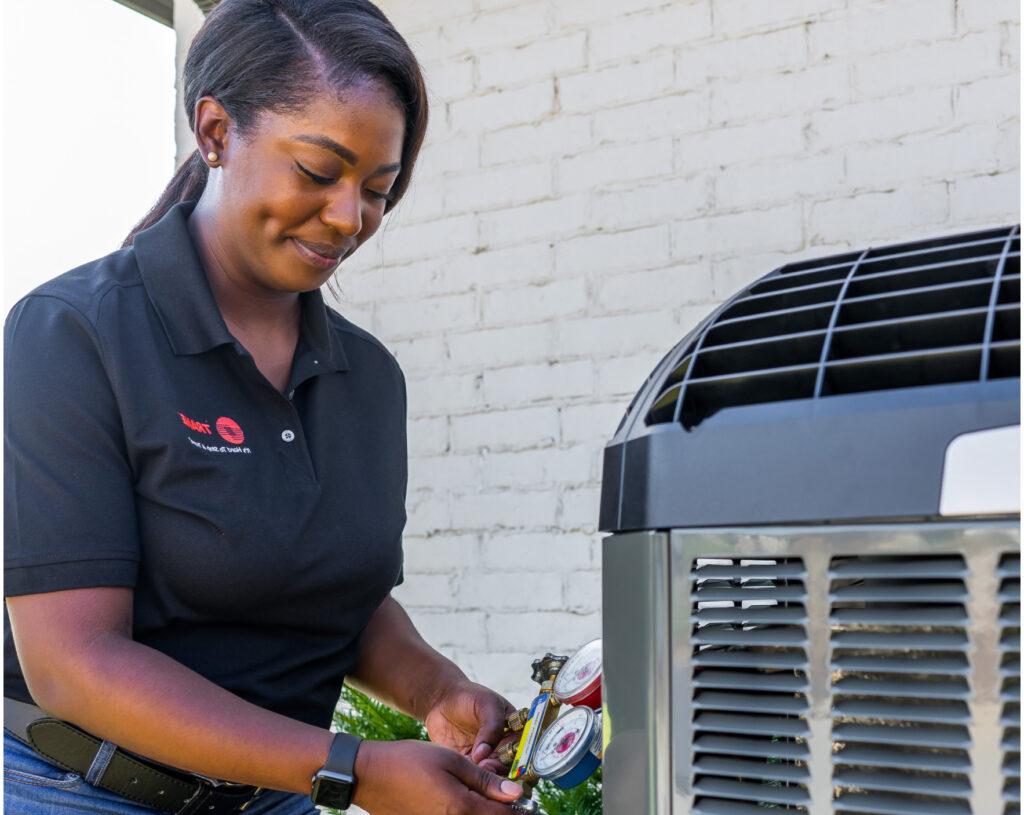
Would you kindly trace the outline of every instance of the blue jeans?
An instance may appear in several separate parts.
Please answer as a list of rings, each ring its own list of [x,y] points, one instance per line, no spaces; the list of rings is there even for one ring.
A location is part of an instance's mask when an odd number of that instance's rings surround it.
[[[4,812],[8,815],[59,815],[78,812],[105,815],[151,815],[158,810],[136,804],[129,799],[89,783],[80,774],[67,771],[44,758],[4,729]],[[267,790],[258,797],[242,815],[320,815],[320,811],[312,804],[308,796],[297,793]],[[98,760],[88,775],[97,778],[106,766],[103,758],[110,759],[102,747]]]

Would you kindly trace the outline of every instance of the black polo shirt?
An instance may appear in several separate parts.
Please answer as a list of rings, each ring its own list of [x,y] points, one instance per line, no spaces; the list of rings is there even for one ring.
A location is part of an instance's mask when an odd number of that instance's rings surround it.
[[[260,373],[248,352],[228,333],[186,226],[196,201],[185,201],[136,237],[134,244],[44,283],[14,306],[5,326],[5,597],[103,585],[134,587],[133,638],[174,658],[222,687],[262,707],[327,728],[345,675],[356,662],[360,635],[373,612],[400,579],[407,476],[404,378],[394,358],[375,338],[326,307],[319,290],[301,295],[302,329],[287,390],[282,394]],[[5,606],[5,695],[31,702],[18,662]]]

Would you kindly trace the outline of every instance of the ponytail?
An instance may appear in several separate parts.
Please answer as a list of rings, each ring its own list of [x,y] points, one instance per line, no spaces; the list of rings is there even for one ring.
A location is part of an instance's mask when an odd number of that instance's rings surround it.
[[[181,165],[155,205],[133,228],[122,244],[122,248],[128,247],[133,243],[135,235],[160,220],[172,206],[185,200],[198,199],[204,190],[209,171],[197,148]]]

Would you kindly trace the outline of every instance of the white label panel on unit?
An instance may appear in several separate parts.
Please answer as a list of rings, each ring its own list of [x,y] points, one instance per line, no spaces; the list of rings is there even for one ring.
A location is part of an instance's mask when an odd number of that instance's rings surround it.
[[[939,511],[941,515],[967,515],[1020,514],[1020,425],[1004,427],[967,433],[954,438],[946,448]]]

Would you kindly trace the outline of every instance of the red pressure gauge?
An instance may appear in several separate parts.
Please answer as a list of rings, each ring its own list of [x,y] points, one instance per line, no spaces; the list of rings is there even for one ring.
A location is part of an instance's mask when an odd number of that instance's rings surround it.
[[[558,701],[567,705],[588,707],[596,711],[601,708],[602,640],[596,639],[582,647],[562,666],[554,682],[553,693]]]

